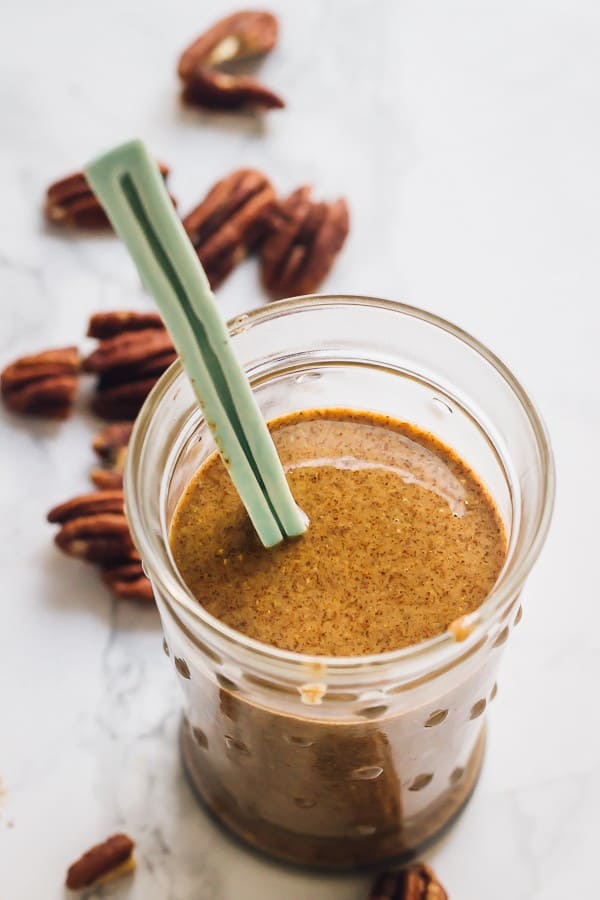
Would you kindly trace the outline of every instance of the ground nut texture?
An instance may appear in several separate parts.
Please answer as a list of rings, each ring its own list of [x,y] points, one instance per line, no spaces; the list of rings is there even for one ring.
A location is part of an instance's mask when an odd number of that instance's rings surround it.
[[[372,413],[330,409],[298,412],[269,423],[296,501],[311,519],[307,534],[266,551],[259,543],[220,458],[215,454],[199,469],[180,500],[171,526],[171,544],[176,564],[193,594],[212,615],[251,637],[280,648],[319,655],[358,655],[383,652],[413,644],[443,632],[454,619],[477,608],[491,589],[503,564],[507,545],[504,529],[495,505],[476,475],[448,448],[431,435],[405,423]]]

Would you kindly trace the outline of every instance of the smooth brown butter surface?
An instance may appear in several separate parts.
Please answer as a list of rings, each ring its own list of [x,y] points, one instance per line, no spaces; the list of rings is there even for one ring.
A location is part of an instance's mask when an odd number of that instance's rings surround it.
[[[431,435],[411,425],[372,413],[341,410],[309,410],[278,419],[269,424],[295,499],[311,520],[307,534],[268,550],[261,546],[218,454],[212,455],[197,472],[181,498],[172,522],[170,539],[175,562],[191,591],[209,612],[232,627],[267,644],[294,651],[323,655],[358,655],[383,652],[413,644],[443,632],[453,620],[477,608],[493,586],[505,558],[506,535],[495,505],[474,473],[453,452]]]

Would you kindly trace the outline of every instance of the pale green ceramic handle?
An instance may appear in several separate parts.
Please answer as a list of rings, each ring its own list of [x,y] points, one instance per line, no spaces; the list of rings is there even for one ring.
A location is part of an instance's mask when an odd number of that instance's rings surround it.
[[[140,141],[132,141],[109,152],[88,165],[84,172],[116,231],[126,244],[146,286],[155,299],[197,396],[207,422],[238,492],[264,546],[274,546],[285,536],[297,536],[306,530],[307,520],[293,499],[273,442],[244,372],[234,353],[227,330],[219,314],[207,278],[194,250],[174,210],[157,167]]]

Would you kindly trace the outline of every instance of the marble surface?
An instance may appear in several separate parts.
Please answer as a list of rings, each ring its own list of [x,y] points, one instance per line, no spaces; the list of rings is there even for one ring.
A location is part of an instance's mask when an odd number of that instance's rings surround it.
[[[114,142],[139,134],[173,168],[172,187],[185,212],[217,177],[240,165],[263,166],[283,192],[308,180],[320,196],[348,195],[353,219],[351,238],[325,289],[402,298],[452,319],[490,345],[523,378],[547,419],[559,468],[556,513],[546,549],[527,586],[522,623],[508,644],[489,723],[491,739],[481,782],[467,811],[448,837],[428,854],[455,900],[554,900],[588,894],[595,881],[600,793],[600,742],[597,693],[600,670],[600,611],[597,584],[599,487],[595,471],[600,430],[598,398],[600,142],[600,8],[594,0],[429,0],[302,0],[272,0],[283,21],[280,46],[261,68],[261,76],[288,100],[288,108],[259,119],[185,112],[177,105],[176,58],[186,41],[231,5],[149,0],[142,4],[106,0],[101,4],[8,0],[0,27],[0,279],[0,363],[31,349],[79,341],[91,310],[150,306],[124,250],[110,237],[67,236],[42,224],[39,207],[46,184]],[[138,900],[259,900],[362,900],[368,878],[313,876],[268,863],[232,842],[199,810],[182,775],[176,744],[178,701],[155,613],[112,601],[90,570],[55,553],[44,517],[49,506],[86,488],[94,422],[81,413],[61,427],[22,421],[2,412],[0,441],[2,622],[0,633],[0,896],[5,900],[58,900],[67,866],[83,849],[118,828],[134,834],[140,847],[136,878],[105,889],[104,897]],[[225,317],[264,303],[253,262],[236,272],[218,294]]]

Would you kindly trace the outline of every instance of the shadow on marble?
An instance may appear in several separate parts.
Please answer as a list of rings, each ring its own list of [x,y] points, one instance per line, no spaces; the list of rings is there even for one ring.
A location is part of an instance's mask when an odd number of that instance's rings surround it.
[[[156,606],[132,601],[115,599],[101,580],[96,566],[64,556],[53,546],[51,528],[49,525],[48,548],[40,555],[40,566],[43,570],[46,584],[45,602],[59,613],[70,614],[78,610],[97,615],[99,619],[108,624],[114,607],[119,610],[119,627],[126,630],[158,633],[162,630]]]
[[[117,239],[111,227],[90,228],[85,228],[72,225],[61,225],[48,221],[40,210],[39,226],[36,233],[48,239],[75,244],[95,243],[102,242],[106,243],[113,242]],[[70,174],[69,171],[57,176],[57,180]]]
[[[13,413],[4,405],[0,417],[0,427],[9,429],[14,432],[19,432],[27,438],[34,444],[40,444],[47,440],[55,440],[64,426],[64,422],[55,420],[45,420],[17,413]],[[8,354],[0,363],[0,369],[11,363],[16,357],[16,353]],[[37,353],[39,348],[32,348],[23,353]]]
[[[316,898],[318,889],[328,893],[343,886],[356,887],[358,881],[370,881],[372,874],[365,872],[361,874],[316,871],[272,859],[247,844],[227,828],[199,798],[187,778],[179,751],[172,771],[173,813],[172,844],[181,848],[189,844],[191,831],[202,837],[202,842],[206,844],[209,835],[206,858],[201,873],[203,884],[213,886],[211,891],[197,893],[198,886],[178,896],[178,900],[210,900],[217,897],[225,899],[233,896],[233,885],[238,877],[248,881],[248,897],[279,897],[282,890],[291,890],[290,896],[296,896],[295,890],[305,891],[302,896]],[[193,862],[188,855],[186,865]],[[198,876],[198,867],[192,864]],[[238,876],[232,870],[241,872]]]
[[[249,110],[237,110],[233,113],[207,110],[186,105],[179,99],[171,108],[171,115],[175,123],[198,130],[199,135],[203,128],[211,128],[227,134],[245,135],[255,137],[263,136],[267,130],[263,115]]]

